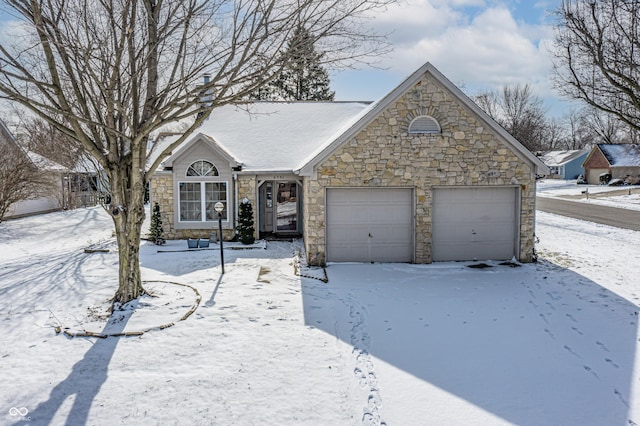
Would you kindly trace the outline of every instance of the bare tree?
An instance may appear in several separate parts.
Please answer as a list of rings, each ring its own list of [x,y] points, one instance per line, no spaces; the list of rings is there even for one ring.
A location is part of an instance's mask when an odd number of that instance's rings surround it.
[[[490,116],[503,127],[515,138],[531,151],[542,150],[548,148],[546,110],[541,99],[534,95],[529,84],[505,85],[501,91],[487,92],[480,93],[474,97],[475,102]]]
[[[559,92],[571,98],[581,100],[593,107],[616,117],[632,129],[640,130],[640,31],[640,0],[563,0],[561,6],[556,10],[557,22],[555,37],[554,62],[554,83]]]
[[[544,138],[545,142],[544,150],[549,150],[572,149],[567,147],[565,143],[566,141],[566,136],[567,132],[565,127],[563,124],[561,119],[555,118],[551,118],[547,120],[547,124],[545,128],[545,134]]]
[[[0,44],[0,92],[44,119],[69,138],[76,140],[100,165],[108,177],[112,205],[109,211],[114,221],[119,252],[119,284],[113,302],[125,303],[143,294],[138,253],[144,214],[145,186],[165,155],[184,141],[206,118],[211,110],[246,97],[278,73],[286,62],[287,43],[296,28],[305,27],[315,35],[318,47],[335,66],[371,61],[374,54],[387,47],[384,37],[371,33],[362,21],[392,0],[50,0],[4,0],[5,7],[21,21],[25,37],[15,39],[15,44]],[[147,151],[148,141],[152,133],[175,121],[184,123],[183,135],[161,152]],[[200,84],[204,73],[211,75],[206,85]],[[202,102],[201,93],[207,93],[206,102]]]
[[[594,135],[598,143],[613,144],[623,142],[624,135],[626,125],[620,121],[617,117],[613,115],[592,107],[584,109],[582,124]]]
[[[64,134],[51,124],[38,116],[29,115],[25,115],[21,117],[18,127],[20,131],[16,135],[17,140],[30,151],[34,152],[46,158],[70,169],[75,167],[84,150],[77,140],[71,138]]]
[[[35,164],[31,160],[25,151],[20,147],[4,125],[0,122],[0,149],[2,153],[2,161],[0,161],[0,222],[2,222],[10,207],[17,203],[31,199],[45,194],[51,190],[53,182],[47,178],[46,173]]]

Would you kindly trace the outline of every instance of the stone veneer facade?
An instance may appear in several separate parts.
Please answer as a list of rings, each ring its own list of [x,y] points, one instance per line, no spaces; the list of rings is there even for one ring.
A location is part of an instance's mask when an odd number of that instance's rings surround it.
[[[516,155],[506,142],[436,81],[425,75],[417,84],[381,113],[353,138],[345,143],[328,158],[316,167],[316,176],[304,179],[304,215],[305,245],[309,264],[323,265],[325,261],[325,189],[331,187],[402,187],[414,189],[415,203],[415,263],[431,263],[431,217],[433,188],[449,186],[518,186],[521,206],[519,234],[520,238],[519,259],[523,262],[531,262],[533,257],[535,201],[535,173],[529,163]],[[408,127],[414,117],[427,115],[436,119],[441,127],[441,134],[408,134]]]
[[[209,237],[209,231],[201,229],[177,229],[174,225],[174,192],[173,173],[169,172],[158,172],[152,176],[151,187],[151,203],[158,202],[161,207],[161,216],[165,238],[170,239],[205,238]],[[255,220],[257,213],[257,179],[255,175],[238,175],[236,183],[239,202],[245,198],[249,199],[253,206]],[[223,229],[224,239],[229,240],[235,236],[235,229]],[[218,230],[217,223],[212,226],[211,232]]]

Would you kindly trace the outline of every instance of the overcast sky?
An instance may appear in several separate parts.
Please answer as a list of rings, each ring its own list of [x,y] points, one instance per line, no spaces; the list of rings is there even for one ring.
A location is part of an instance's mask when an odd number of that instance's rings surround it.
[[[399,4],[390,8],[375,19],[373,23],[380,33],[388,33],[395,50],[386,58],[382,58],[379,65],[385,69],[379,70],[370,69],[332,73],[332,87],[336,92],[336,100],[377,100],[393,89],[405,78],[427,61],[431,63],[468,94],[472,95],[484,90],[495,90],[507,84],[530,83],[534,91],[551,109],[552,115],[560,115],[568,106],[559,101],[550,84],[549,77],[550,71],[549,48],[553,36],[551,11],[559,6],[559,0],[400,0]]]

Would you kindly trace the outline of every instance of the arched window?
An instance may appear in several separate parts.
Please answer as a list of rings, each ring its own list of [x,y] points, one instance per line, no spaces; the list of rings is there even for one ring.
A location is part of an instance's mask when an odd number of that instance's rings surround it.
[[[198,160],[191,164],[187,170],[186,175],[191,177],[202,176],[219,176],[218,171],[214,164],[208,161],[204,160]]]
[[[441,133],[441,129],[439,123],[432,117],[424,115],[417,117],[413,119],[409,125],[408,133],[412,134],[437,134]]]
[[[179,198],[179,222],[204,222],[215,221],[217,217],[214,207],[217,202],[221,202],[226,206],[221,216],[226,221],[230,216],[228,212],[228,199],[227,182],[216,179],[191,179],[187,181],[179,182],[178,194]],[[188,168],[186,172],[186,177],[197,178],[202,178],[219,177],[219,172],[212,162],[204,160],[199,160],[192,163]]]

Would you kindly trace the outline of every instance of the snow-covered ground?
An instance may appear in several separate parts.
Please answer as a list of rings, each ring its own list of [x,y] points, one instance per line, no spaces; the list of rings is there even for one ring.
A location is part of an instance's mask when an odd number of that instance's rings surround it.
[[[109,217],[98,207],[8,221],[0,225],[0,424],[107,425],[364,425],[640,425],[640,374],[637,351],[640,292],[640,233],[539,213],[537,223],[539,263],[515,267],[489,262],[487,268],[469,268],[470,263],[404,264],[332,264],[327,267],[328,283],[294,274],[294,256],[301,251],[299,242],[260,243],[255,249],[235,250],[225,244],[225,273],[222,277],[218,249],[186,252],[186,241],[172,241],[160,248],[145,242],[141,248],[143,276],[155,297],[142,297],[135,311],[118,312],[107,324],[105,309],[117,283],[117,261]],[[86,331],[108,334],[130,333],[121,337],[71,337],[55,328],[71,334]],[[323,278],[322,270],[303,270],[303,274]],[[111,250],[85,253],[84,248]]]
[[[574,201],[629,209],[640,210],[640,186],[617,186],[595,185],[577,185],[575,180],[544,179],[537,182],[537,196],[564,198]]]

